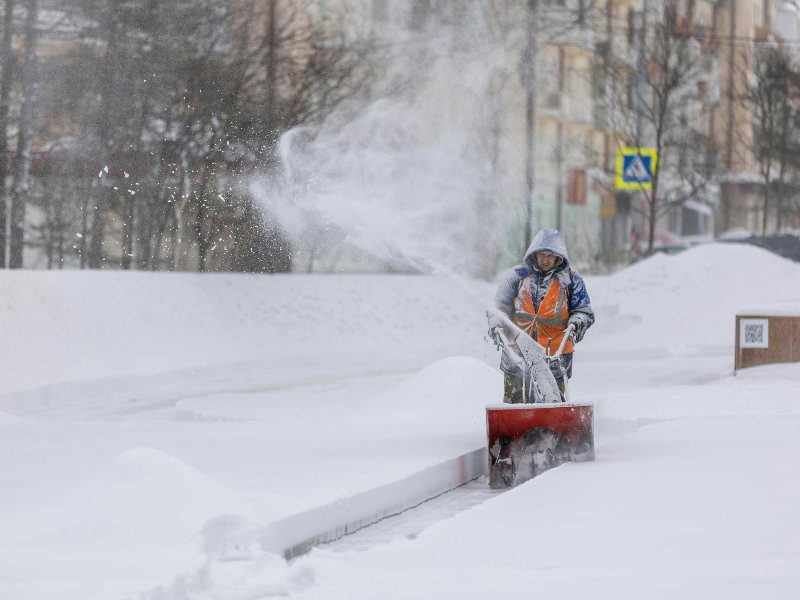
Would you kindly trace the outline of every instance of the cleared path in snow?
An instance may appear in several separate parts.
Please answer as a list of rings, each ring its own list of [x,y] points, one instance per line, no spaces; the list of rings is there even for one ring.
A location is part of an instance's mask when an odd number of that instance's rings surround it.
[[[397,515],[386,518],[376,523],[353,532],[335,541],[320,545],[320,547],[338,552],[365,551],[379,545],[390,543],[401,538],[412,539],[429,527],[485,502],[506,491],[489,489],[487,476],[482,476],[455,489],[428,500]]]

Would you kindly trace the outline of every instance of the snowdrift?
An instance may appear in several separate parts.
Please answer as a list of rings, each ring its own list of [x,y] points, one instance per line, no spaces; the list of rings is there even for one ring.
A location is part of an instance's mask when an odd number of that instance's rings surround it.
[[[231,514],[254,518],[253,510],[246,502],[202,472],[168,454],[148,448],[133,448],[114,457],[96,471],[62,493],[12,512],[10,518],[0,519],[4,535],[3,546],[86,548],[154,548],[169,547],[189,542],[208,520],[221,514]]]
[[[385,369],[392,368],[391,359],[418,355],[432,360],[455,354],[483,355],[484,308],[491,297],[491,286],[442,277],[373,275],[254,275],[118,272],[66,272],[6,271],[0,273],[0,363],[4,366],[0,392],[24,389],[55,382],[159,372],[225,363],[280,360],[299,363],[320,356],[337,356],[344,365],[379,352],[385,359]]]
[[[427,363],[456,353],[486,358],[484,311],[492,299],[493,285],[442,277],[389,275],[275,275],[183,274],[124,272],[58,272],[6,271],[0,274],[0,364],[4,365],[0,393],[58,382],[167,371],[227,363],[284,360],[289,364],[321,356],[337,355],[343,367],[380,353],[387,368],[409,357],[423,357]],[[630,354],[657,350],[687,353],[720,352],[732,348],[732,318],[739,306],[767,301],[800,303],[800,266],[761,249],[746,245],[708,244],[674,256],[657,255],[611,276],[586,278],[598,319],[580,350],[584,356],[612,351]]]
[[[587,284],[597,316],[597,321],[588,334],[579,351],[585,355],[612,352],[622,356],[641,355],[648,352],[655,357],[670,354],[694,355],[708,353],[733,353],[735,314],[743,305],[768,302],[800,304],[800,265],[759,248],[734,244],[707,244],[671,256],[658,254],[608,277],[588,277]]]
[[[734,314],[741,305],[769,302],[800,303],[799,266],[751,246],[707,245],[673,256],[655,256],[611,276],[586,278],[599,320],[578,347],[573,400],[595,403],[597,463],[570,464],[409,538],[360,554],[342,556],[323,550],[290,564],[250,542],[272,523],[326,507],[355,506],[360,494],[382,492],[397,500],[397,482],[484,443],[484,405],[498,400],[502,392],[496,357],[486,349],[484,311],[494,287],[434,277],[330,275],[253,276],[98,272],[0,272],[1,397],[0,404],[0,597],[50,600],[55,589],[64,600],[139,596],[157,599],[243,598],[306,591],[305,598],[401,598],[514,596],[531,590],[577,597],[795,597],[800,549],[796,511],[800,490],[793,475],[800,451],[797,365],[771,366],[732,375]],[[531,540],[547,539],[547,552],[531,551]],[[503,533],[502,551],[486,543]],[[531,517],[541,506],[549,513],[545,519]],[[570,520],[551,518],[556,512],[578,516]]]

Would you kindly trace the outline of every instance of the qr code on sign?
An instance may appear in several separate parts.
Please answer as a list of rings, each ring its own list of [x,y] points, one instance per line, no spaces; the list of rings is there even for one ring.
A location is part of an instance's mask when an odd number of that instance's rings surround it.
[[[766,319],[742,319],[741,323],[740,340],[741,347],[746,348],[769,348],[769,321]]]
[[[764,328],[763,324],[747,324],[745,327],[745,344],[763,344],[764,340]]]

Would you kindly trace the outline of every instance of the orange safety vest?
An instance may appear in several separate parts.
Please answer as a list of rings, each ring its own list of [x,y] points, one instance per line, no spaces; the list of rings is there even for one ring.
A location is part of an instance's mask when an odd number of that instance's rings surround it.
[[[552,282],[537,311],[534,306],[533,295],[531,288],[531,276],[527,276],[523,281],[514,303],[514,309],[513,322],[546,349],[548,354],[555,354],[562,340],[564,331],[567,327],[569,316],[567,302],[567,290],[560,285],[558,277],[554,277]],[[573,342],[568,339],[563,350],[564,354],[573,353]]]

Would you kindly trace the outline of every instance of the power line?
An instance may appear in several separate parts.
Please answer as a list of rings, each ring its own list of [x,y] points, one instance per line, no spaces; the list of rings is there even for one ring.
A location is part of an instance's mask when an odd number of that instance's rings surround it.
[[[753,36],[743,35],[733,35],[717,32],[709,25],[691,25],[691,29],[683,32],[675,28],[675,34],[697,39],[699,33],[703,34],[704,39],[747,44],[763,44],[770,43],[770,39],[760,39]],[[635,37],[638,33],[639,28],[634,28],[631,34],[628,33],[629,25],[627,18],[614,16],[611,21],[616,25],[609,34],[613,36]],[[800,44],[800,38],[782,38],[775,32],[771,32],[771,36],[775,35],[774,42],[781,44]],[[595,29],[596,34],[609,36],[608,32],[602,31],[602,26],[608,23],[608,19],[603,18],[597,23],[601,26]],[[646,35],[651,36],[657,33],[651,28]],[[797,21],[800,25],[800,15]],[[658,27],[658,23],[653,26]],[[702,28],[702,32],[697,29]]]
[[[694,30],[683,32],[676,31],[676,34],[695,39],[700,43],[723,42],[730,44],[745,46],[774,43],[781,45],[800,45],[800,38],[789,39],[776,37],[772,40],[743,35],[732,35],[716,32],[710,25],[695,26]],[[611,20],[615,25],[610,32],[604,31],[605,27],[610,21],[605,17],[599,17],[594,19],[587,17],[584,22],[589,24],[594,23],[594,28],[582,27],[592,31],[599,37],[629,38],[638,36],[639,28],[635,28],[629,33],[629,24],[627,18],[614,16]],[[435,43],[438,45],[446,43],[437,33],[452,26],[446,25],[428,34],[423,34],[400,40],[379,42],[375,47],[387,49],[397,47],[422,46]],[[656,36],[657,32],[649,28],[644,34],[649,38]],[[561,10],[557,12],[574,16],[574,12],[566,10]],[[577,20],[573,18],[574,26],[571,30],[581,28]],[[569,24],[556,21],[555,25],[564,26]],[[703,41],[697,38],[701,32]],[[699,32],[696,27],[700,27],[704,30]],[[568,35],[568,31],[562,35]]]

